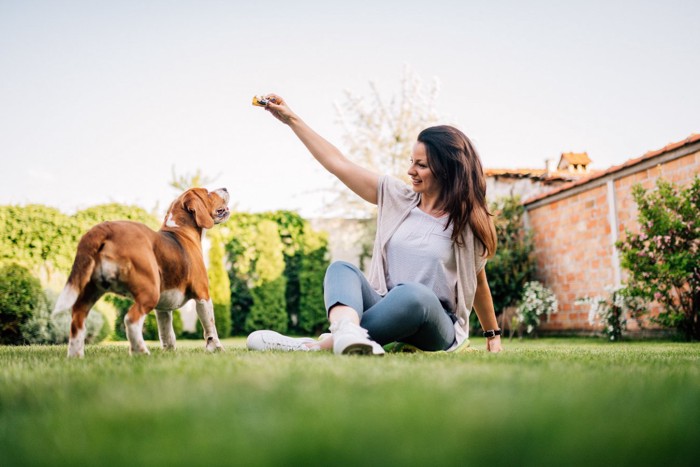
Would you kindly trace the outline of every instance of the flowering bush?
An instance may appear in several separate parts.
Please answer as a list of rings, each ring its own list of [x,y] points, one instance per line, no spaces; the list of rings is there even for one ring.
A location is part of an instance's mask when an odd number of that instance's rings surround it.
[[[640,185],[634,186],[633,195],[639,210],[638,221],[641,229],[637,235],[626,231],[626,239],[617,243],[621,256],[621,265],[630,271],[627,287],[633,295],[641,296],[650,301],[654,300],[665,307],[653,321],[668,327],[675,327],[684,334],[687,340],[700,340],[700,177],[696,176],[692,185],[682,190],[672,184],[659,179],[656,191],[646,192]]]
[[[521,301],[516,310],[516,316],[519,323],[526,326],[526,332],[531,335],[540,324],[542,315],[549,319],[550,314],[558,312],[558,302],[553,292],[538,281],[530,281],[525,284],[522,296]]]
[[[587,297],[576,300],[576,305],[590,304],[588,319],[589,323],[593,326],[601,323],[604,327],[603,331],[608,336],[611,341],[616,341],[622,339],[622,334],[626,327],[628,317],[636,319],[639,319],[644,311],[644,300],[638,297],[629,294],[628,290],[621,287],[607,287],[608,295],[606,296]]]

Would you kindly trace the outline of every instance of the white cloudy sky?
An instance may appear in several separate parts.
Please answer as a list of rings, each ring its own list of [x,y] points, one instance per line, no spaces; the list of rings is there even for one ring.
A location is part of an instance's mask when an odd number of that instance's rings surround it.
[[[456,0],[254,1],[84,1],[0,0],[0,204],[42,203],[67,212],[112,200],[162,212],[176,193],[168,186],[173,168],[180,174],[198,170],[218,178],[211,186],[227,186],[240,210],[298,209],[304,216],[322,215],[322,188],[330,186],[330,176],[322,172],[289,130],[249,102],[254,94],[277,92],[314,128],[342,147],[334,108],[346,89],[368,95],[371,80],[389,95],[395,90],[406,65],[427,83],[435,77],[442,83],[437,111],[474,138],[486,167],[543,167],[544,161],[565,151],[587,151],[599,170],[700,132],[700,27],[700,3],[694,0],[636,1],[486,1]]]

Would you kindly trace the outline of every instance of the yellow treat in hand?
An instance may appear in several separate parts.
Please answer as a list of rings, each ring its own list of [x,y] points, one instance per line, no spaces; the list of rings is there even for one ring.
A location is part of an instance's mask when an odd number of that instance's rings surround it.
[[[261,96],[254,96],[252,100],[252,104],[255,106],[259,106],[264,107],[271,101]]]

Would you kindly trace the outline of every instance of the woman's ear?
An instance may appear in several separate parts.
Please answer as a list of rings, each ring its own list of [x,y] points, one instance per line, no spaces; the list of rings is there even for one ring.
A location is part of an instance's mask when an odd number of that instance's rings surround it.
[[[206,229],[211,229],[214,225],[214,221],[209,211],[208,204],[206,200],[207,193],[205,189],[193,189],[186,194],[183,204],[186,210],[191,213],[198,227]]]

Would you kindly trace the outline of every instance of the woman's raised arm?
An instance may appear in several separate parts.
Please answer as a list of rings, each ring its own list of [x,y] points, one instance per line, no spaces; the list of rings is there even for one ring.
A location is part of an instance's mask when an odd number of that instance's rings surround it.
[[[281,96],[269,94],[264,97],[267,102],[265,108],[279,120],[288,125],[317,161],[327,170],[336,177],[351,190],[369,203],[378,204],[377,194],[379,179],[379,174],[360,166],[347,158],[332,144],[316,132],[292,111]]]

